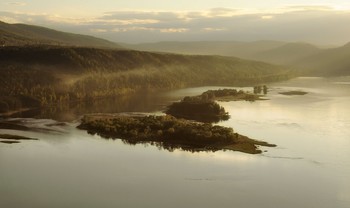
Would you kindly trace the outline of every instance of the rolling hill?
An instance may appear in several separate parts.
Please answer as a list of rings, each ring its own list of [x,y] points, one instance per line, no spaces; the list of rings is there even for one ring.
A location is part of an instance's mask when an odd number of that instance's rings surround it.
[[[272,41],[239,42],[231,41],[203,41],[201,42],[164,42],[130,45],[126,45],[124,46],[139,50],[152,51],[169,52],[183,54],[221,55],[226,56],[233,56],[246,59],[260,61],[273,64],[288,66],[296,70],[300,76],[337,76],[350,75],[350,43],[338,48],[328,48],[330,49],[319,48],[311,44],[299,42],[291,43]]]
[[[322,50],[317,47],[307,43],[292,43],[277,41],[271,41],[264,40],[260,41],[247,42],[229,41],[209,41],[187,42],[168,42],[148,43],[132,45],[125,45],[123,46],[137,50],[165,52],[184,54],[219,55],[226,56],[230,56],[253,60],[262,61],[274,64],[285,65],[290,65],[298,60],[317,53]]]
[[[258,41],[250,42],[228,41],[195,41],[193,42],[159,42],[155,43],[131,44],[124,44],[125,47],[137,50],[149,51],[160,52],[166,52],[173,53],[197,55],[214,55],[231,56],[248,59],[253,55],[257,53],[273,49],[281,46],[285,44],[284,42],[274,41]]]
[[[322,50],[315,46],[307,43],[288,43],[279,47],[271,49],[261,52],[254,54],[251,58],[255,60],[258,60],[270,63],[278,64],[283,65],[291,65],[299,60],[304,58],[318,53],[322,51]]]
[[[301,70],[304,73],[308,75],[327,76],[339,76],[350,75],[350,43],[349,43],[341,47],[329,49],[322,50],[321,52],[315,54],[304,58],[297,61],[292,64]]]
[[[63,32],[43,27],[36,26],[32,25],[20,24],[8,24],[0,21],[0,45],[10,46],[33,45],[39,45],[37,44],[46,45],[63,45],[93,47],[98,47],[119,48],[122,47],[113,42],[98,38],[90,36],[70,33]]]

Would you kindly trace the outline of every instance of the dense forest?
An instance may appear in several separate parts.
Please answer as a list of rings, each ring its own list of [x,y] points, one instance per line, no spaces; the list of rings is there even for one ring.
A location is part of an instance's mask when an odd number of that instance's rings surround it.
[[[5,112],[21,108],[27,108],[65,102],[96,99],[102,97],[113,97],[142,90],[148,90],[171,89],[191,86],[212,85],[219,85],[240,86],[288,79],[293,75],[285,68],[261,62],[243,60],[237,58],[216,56],[180,55],[113,49],[99,49],[95,48],[51,46],[39,45],[41,46],[5,46],[0,48],[0,111]]]
[[[261,141],[251,139],[247,137],[234,132],[232,128],[225,127],[182,119],[178,119],[172,116],[136,116],[101,114],[93,114],[91,115],[86,115],[82,118],[81,123],[77,128],[86,130],[91,134],[97,134],[107,139],[121,139],[125,143],[133,145],[141,143],[155,145],[173,152],[176,149],[180,149],[193,152],[206,151],[229,150],[239,151],[252,154],[258,154],[262,152],[257,145],[262,146],[275,147],[276,145]]]

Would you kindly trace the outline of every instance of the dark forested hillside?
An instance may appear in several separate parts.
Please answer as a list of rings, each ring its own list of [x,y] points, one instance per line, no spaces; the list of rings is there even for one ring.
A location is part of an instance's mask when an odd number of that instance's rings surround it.
[[[94,99],[100,97],[110,97],[145,89],[150,90],[178,88],[190,86],[211,85],[245,85],[286,79],[291,76],[288,70],[283,68],[261,62],[249,61],[236,58],[216,56],[203,56],[195,55],[191,56],[134,51],[73,47],[45,46],[28,46],[24,47],[10,46],[0,48],[0,94],[2,98],[2,112],[21,105],[21,100],[28,99],[39,102],[41,105],[78,100]]]
[[[119,48],[120,46],[118,44],[102,39],[90,36],[63,32],[54,30],[48,28],[31,25],[21,24],[8,24],[0,21],[0,46],[5,45],[5,46],[36,45],[40,44],[53,45],[72,45],[77,46],[100,47],[114,47]]]

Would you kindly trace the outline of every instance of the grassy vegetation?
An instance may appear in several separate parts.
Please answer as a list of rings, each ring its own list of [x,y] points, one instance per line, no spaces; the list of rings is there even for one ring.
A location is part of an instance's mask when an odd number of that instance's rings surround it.
[[[98,134],[106,138],[121,139],[126,143],[130,144],[147,143],[153,144],[171,151],[178,148],[190,151],[213,151],[227,149],[245,152],[254,154],[262,152],[255,145],[276,146],[267,143],[253,140],[233,132],[232,128],[218,126],[214,126],[208,123],[202,123],[194,122],[182,119],[177,119],[171,116],[142,116],[136,117],[112,115],[88,115],[84,116],[78,128],[87,130],[91,134]]]
[[[213,85],[248,85],[288,79],[292,76],[287,69],[260,62],[248,61],[234,58],[215,56],[190,56],[133,51],[89,48],[75,47],[38,46],[17,47],[0,47],[0,112],[4,112],[22,108],[30,108],[34,106],[43,106],[74,101],[91,100],[103,97],[116,97],[141,90],[159,90],[179,88],[192,86]]]

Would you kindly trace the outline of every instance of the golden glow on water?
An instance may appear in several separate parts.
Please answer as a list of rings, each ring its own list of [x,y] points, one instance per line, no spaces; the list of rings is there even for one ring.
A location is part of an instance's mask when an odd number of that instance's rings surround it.
[[[277,148],[262,148],[266,151],[261,155],[251,155],[237,152],[225,151],[192,153],[178,150],[171,152],[149,145],[140,145],[132,146],[124,144],[121,140],[105,140],[97,135],[93,136],[75,128],[76,123],[63,127],[55,127],[55,131],[38,131],[22,132],[2,129],[0,133],[12,133],[41,139],[37,141],[27,141],[14,145],[0,144],[0,207],[26,207],[30,205],[34,207],[76,207],[76,205],[87,207],[171,207],[237,207],[262,208],[281,207],[286,208],[307,207],[330,208],[328,207],[348,208],[350,203],[350,115],[350,85],[329,84],[335,80],[325,83],[323,79],[310,79],[304,78],[271,85],[268,96],[270,100],[253,102],[232,102],[220,103],[231,113],[231,119],[219,124],[233,127],[235,131],[248,136],[277,144]],[[205,88],[196,88],[170,94],[170,100],[178,99],[183,96],[199,92]],[[303,96],[285,96],[277,93],[291,89],[302,89],[310,93]],[[44,127],[49,120],[28,119],[28,125]]]

